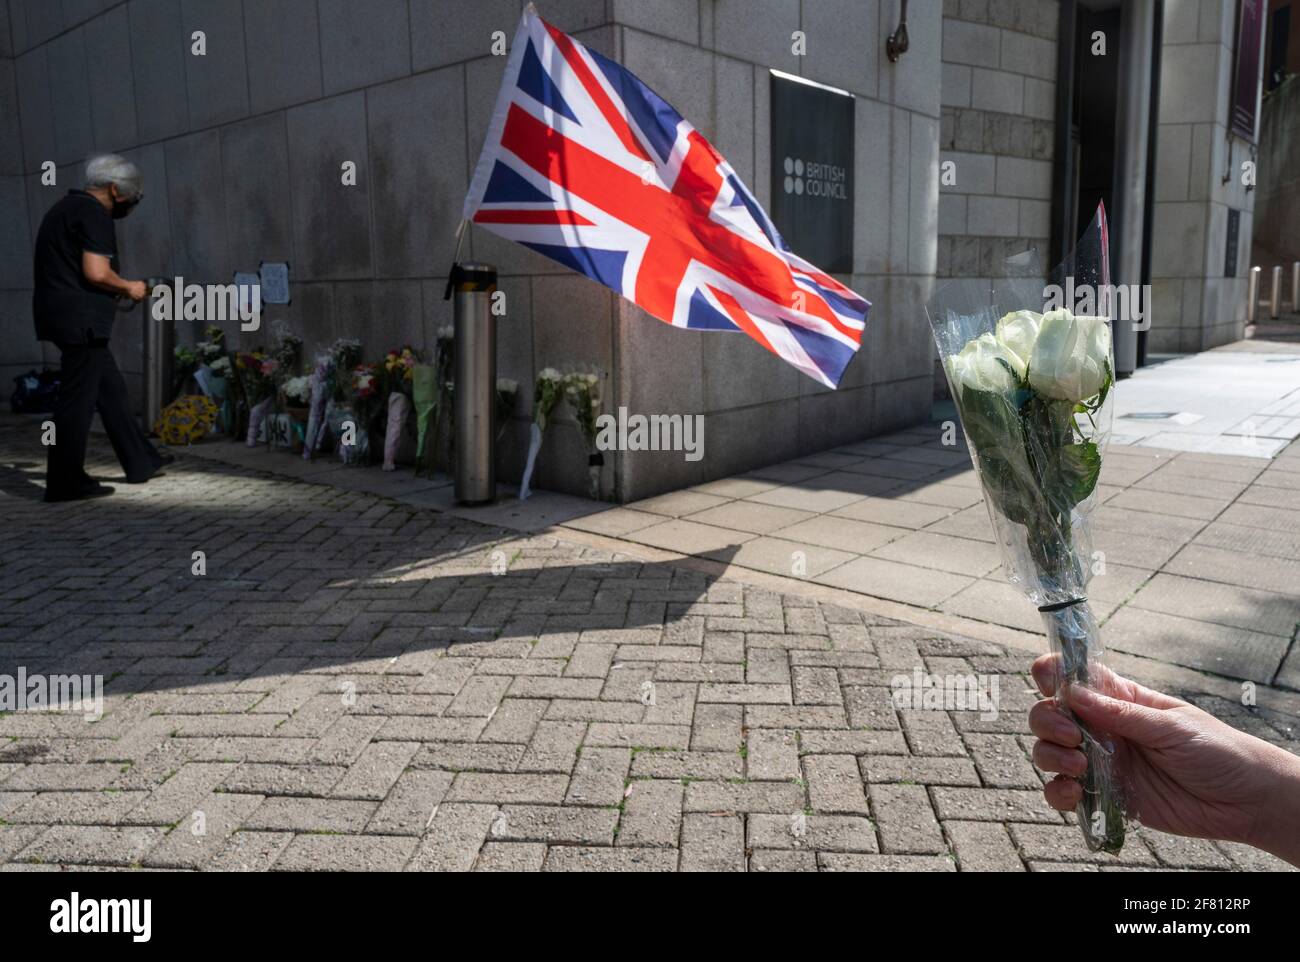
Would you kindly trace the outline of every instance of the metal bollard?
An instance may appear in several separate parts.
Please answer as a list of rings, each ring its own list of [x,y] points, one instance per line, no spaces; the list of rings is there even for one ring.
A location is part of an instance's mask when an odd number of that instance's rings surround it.
[[[1255,265],[1250,271],[1248,278],[1247,317],[1247,323],[1255,323],[1258,311],[1260,267]]]
[[[491,310],[491,297],[496,290],[497,274],[495,267],[484,264],[454,264],[448,286],[453,300],[455,357],[454,364],[453,412],[455,436],[455,498],[460,503],[481,504],[493,502],[496,496],[495,466],[496,354],[496,319]]]
[[[146,435],[151,434],[164,406],[170,402],[174,376],[175,322],[171,320],[156,321],[151,314],[152,291],[163,282],[161,278],[150,278],[146,281],[151,293],[141,302],[143,315],[142,370],[143,385],[141,414],[142,426]]]
[[[1279,265],[1273,268],[1270,298],[1270,317],[1277,320],[1280,316],[1281,300],[1282,267]]]

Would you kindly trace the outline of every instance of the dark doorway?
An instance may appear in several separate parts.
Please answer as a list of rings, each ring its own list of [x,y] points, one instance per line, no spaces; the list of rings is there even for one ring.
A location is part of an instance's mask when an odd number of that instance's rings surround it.
[[[1076,239],[1080,229],[1090,222],[1099,202],[1114,216],[1115,208],[1113,197],[1117,106],[1120,12],[1118,8],[1096,11],[1080,6],[1077,12],[1075,61],[1076,75],[1073,87],[1072,126],[1077,133],[1078,172],[1072,207],[1074,226],[1071,237]],[[1105,55],[1094,54],[1095,44],[1105,42]]]
[[[1115,201],[1116,125],[1118,114],[1121,5],[1113,0],[1062,0],[1060,8],[1057,122],[1051,250],[1053,263],[1064,259],[1094,215],[1099,202],[1104,204],[1111,222],[1111,237],[1115,236],[1119,215]],[[1152,55],[1152,78],[1145,201],[1141,282],[1149,285],[1155,161],[1157,143],[1159,62],[1163,5],[1157,2],[1155,15],[1156,33]],[[1146,331],[1138,334],[1137,365],[1145,363]]]

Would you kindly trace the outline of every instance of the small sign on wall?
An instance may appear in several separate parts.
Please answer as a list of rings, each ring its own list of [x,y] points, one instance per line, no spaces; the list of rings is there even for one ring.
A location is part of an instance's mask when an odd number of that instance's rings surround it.
[[[771,74],[771,217],[792,251],[829,273],[851,274],[853,263],[854,96],[847,92],[773,70]]]
[[[259,269],[262,302],[268,304],[277,304],[286,305],[291,302],[291,295],[289,281],[289,264],[285,262],[262,262]]]
[[[1238,253],[1240,229],[1240,210],[1229,208],[1227,221],[1224,277],[1236,277],[1238,273]]]

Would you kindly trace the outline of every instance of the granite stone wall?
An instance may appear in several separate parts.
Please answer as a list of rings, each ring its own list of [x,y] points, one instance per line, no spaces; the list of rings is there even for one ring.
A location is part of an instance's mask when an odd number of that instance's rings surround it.
[[[1147,338],[1149,352],[1192,352],[1240,339],[1244,330],[1249,255],[1256,195],[1243,181],[1241,164],[1252,159],[1250,145],[1227,131],[1237,4],[1231,0],[1165,0],[1152,244],[1152,326]],[[1236,269],[1225,266],[1229,208],[1241,211]]]
[[[1050,223],[1059,5],[1057,0],[946,0],[943,29],[941,162],[952,161],[956,183],[940,186],[937,269],[940,278],[993,278],[1007,256],[1035,247],[1047,257]]]

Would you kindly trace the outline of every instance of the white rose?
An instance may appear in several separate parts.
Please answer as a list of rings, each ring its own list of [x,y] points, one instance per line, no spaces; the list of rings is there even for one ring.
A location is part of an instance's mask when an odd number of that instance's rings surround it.
[[[959,394],[968,389],[999,393],[1009,392],[1017,386],[1016,363],[1015,355],[1002,345],[992,333],[985,333],[967,343],[957,355],[950,356],[946,362],[950,379]]]
[[[546,367],[538,374],[539,380],[559,381],[563,378],[555,368]]]
[[[1023,381],[1043,316],[1028,309],[1005,314],[996,325],[996,339],[1015,357],[1015,365],[1018,378]]]
[[[1108,318],[1073,315],[1070,311],[1064,309],[1046,313],[1043,317],[1028,365],[1030,386],[1039,394],[1056,399],[1077,402],[1096,396],[1107,382],[1110,369],[1111,336]]]

